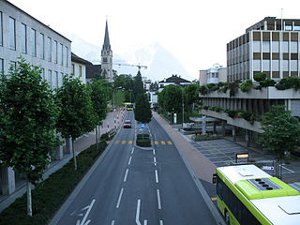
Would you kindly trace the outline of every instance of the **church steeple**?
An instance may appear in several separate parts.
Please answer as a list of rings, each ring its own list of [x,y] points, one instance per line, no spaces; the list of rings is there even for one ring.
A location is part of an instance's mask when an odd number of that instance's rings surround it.
[[[103,52],[103,50],[110,51],[111,49],[111,48],[109,36],[108,25],[107,21],[106,19],[106,23],[105,32],[104,41],[102,49]]]
[[[108,24],[107,19],[106,22],[105,32],[103,46],[101,52],[101,64],[102,74],[109,82],[113,82],[113,74],[112,63],[113,53],[111,49],[111,46],[109,37]]]

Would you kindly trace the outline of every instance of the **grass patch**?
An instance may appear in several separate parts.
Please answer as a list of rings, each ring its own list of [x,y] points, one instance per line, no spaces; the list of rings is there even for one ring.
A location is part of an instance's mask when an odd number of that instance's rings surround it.
[[[26,194],[19,198],[9,207],[0,214],[0,225],[13,225],[11,224],[20,225],[39,225],[48,224],[49,220],[53,217],[55,213],[61,206],[77,185],[89,169],[95,162],[105,149],[107,145],[106,141],[102,139],[97,150],[96,145],[93,145],[79,154],[77,158],[78,164],[78,168],[75,172],[74,167],[73,160],[70,160],[64,167],[53,174],[47,179],[37,185],[35,189],[32,192],[32,203],[33,217],[27,216]]]

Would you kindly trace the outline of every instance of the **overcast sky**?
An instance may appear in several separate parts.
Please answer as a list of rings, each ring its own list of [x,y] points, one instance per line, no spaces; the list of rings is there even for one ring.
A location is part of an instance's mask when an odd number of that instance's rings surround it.
[[[300,0],[253,0],[249,1],[239,0],[136,0],[31,0],[8,0],[42,22],[66,36],[71,33],[97,46],[102,47],[104,35],[105,22],[108,18],[111,45],[114,53],[118,55],[144,47],[151,43],[157,42],[173,54],[186,69],[188,77],[198,78],[199,69],[207,69],[216,63],[226,66],[226,44],[230,41],[244,33],[246,28],[268,16],[288,18],[300,18]],[[129,62],[135,64],[144,62]]]

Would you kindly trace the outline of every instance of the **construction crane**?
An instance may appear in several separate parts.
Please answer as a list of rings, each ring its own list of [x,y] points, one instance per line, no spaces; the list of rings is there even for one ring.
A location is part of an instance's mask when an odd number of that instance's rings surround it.
[[[141,68],[146,69],[147,69],[147,66],[138,64],[139,65],[134,64],[130,64],[118,63],[113,63],[113,65],[118,65],[119,67],[124,66],[126,66],[137,67],[140,72],[140,70]]]

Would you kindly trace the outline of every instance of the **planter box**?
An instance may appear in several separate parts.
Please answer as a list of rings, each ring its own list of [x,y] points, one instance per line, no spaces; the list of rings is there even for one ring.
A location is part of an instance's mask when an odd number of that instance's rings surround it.
[[[249,99],[300,99],[300,90],[296,91],[295,89],[279,90],[278,90],[274,87],[268,87],[264,88],[260,89],[262,90],[257,90],[253,88],[247,92],[243,92],[239,90],[236,92],[234,96],[230,97],[228,89],[226,93],[220,93],[217,91],[210,93],[206,95],[200,95],[200,97],[205,98],[228,98]]]

